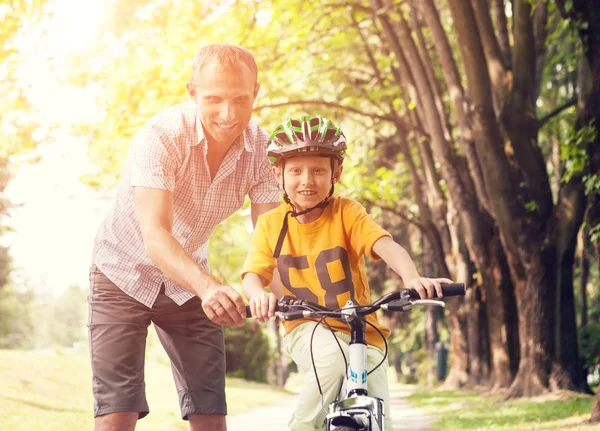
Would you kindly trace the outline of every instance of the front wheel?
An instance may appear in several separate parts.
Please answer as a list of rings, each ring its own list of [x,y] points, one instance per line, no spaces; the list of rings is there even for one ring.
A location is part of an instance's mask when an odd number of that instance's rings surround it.
[[[352,416],[337,416],[327,421],[327,431],[371,431],[371,427],[363,422],[365,421],[357,419]],[[371,421],[369,420],[367,423]]]
[[[329,408],[329,412],[326,417],[327,431],[383,431],[384,427],[384,408],[383,401],[379,398],[367,396],[353,396],[330,404]]]

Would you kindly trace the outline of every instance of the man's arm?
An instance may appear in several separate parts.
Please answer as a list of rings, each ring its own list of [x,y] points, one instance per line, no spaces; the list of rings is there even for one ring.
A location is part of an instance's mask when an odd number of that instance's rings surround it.
[[[202,306],[209,319],[219,324],[242,325],[245,314],[245,306],[241,297],[235,290],[228,286],[224,286],[209,274],[200,268],[172,235],[173,215],[173,194],[166,190],[155,189],[143,187],[135,187],[136,206],[139,215],[140,225],[146,253],[151,260],[169,279],[202,299]]]

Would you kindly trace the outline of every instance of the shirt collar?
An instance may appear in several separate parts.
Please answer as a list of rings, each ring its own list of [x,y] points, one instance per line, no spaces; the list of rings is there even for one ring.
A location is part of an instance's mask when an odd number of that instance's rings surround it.
[[[232,145],[232,147],[238,147],[241,139],[245,150],[249,152],[255,152],[255,140],[251,139],[252,135],[252,129],[258,129],[252,119],[244,130],[240,137],[236,139]],[[197,135],[196,139],[191,141],[190,146],[195,146],[203,142],[206,142],[206,137],[203,128],[202,123],[197,114],[196,115],[195,126]]]

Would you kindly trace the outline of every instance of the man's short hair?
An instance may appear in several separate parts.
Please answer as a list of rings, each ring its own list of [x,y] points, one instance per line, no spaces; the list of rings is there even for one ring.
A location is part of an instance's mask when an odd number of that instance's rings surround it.
[[[255,60],[251,52],[247,49],[243,47],[230,44],[222,44],[213,44],[202,47],[194,56],[192,72],[192,81],[194,81],[195,74],[203,68],[206,64],[215,58],[222,66],[229,67],[234,67],[244,63],[257,77],[258,69]]]

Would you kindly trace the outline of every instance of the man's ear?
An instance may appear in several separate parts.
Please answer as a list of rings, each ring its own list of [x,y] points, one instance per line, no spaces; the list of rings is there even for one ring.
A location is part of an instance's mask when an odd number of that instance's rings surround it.
[[[279,164],[272,167],[273,173],[277,181],[281,186],[283,182],[283,174],[281,168],[279,165]]]
[[[260,82],[257,81],[255,85],[254,92],[254,98],[255,100],[257,96],[260,89]]]
[[[343,169],[343,164],[342,166],[341,164],[337,166],[333,174],[333,178],[332,180],[334,184],[338,182],[340,180]]]
[[[194,88],[193,83],[190,81],[189,80],[186,84],[186,88],[188,93],[193,100],[195,100],[196,92]]]

